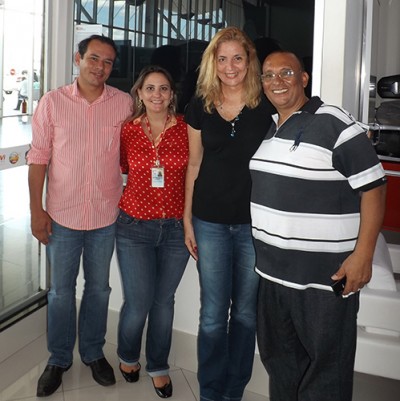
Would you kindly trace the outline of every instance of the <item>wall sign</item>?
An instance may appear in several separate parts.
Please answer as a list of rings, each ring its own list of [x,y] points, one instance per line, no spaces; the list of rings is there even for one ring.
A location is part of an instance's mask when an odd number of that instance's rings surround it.
[[[0,148],[0,170],[3,170],[24,165],[26,165],[26,154],[30,147],[29,144],[24,145],[6,148]]]

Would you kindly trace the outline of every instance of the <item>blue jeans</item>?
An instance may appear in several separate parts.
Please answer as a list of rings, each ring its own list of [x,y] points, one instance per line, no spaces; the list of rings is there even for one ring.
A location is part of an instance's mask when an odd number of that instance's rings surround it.
[[[255,256],[250,224],[233,225],[209,223],[194,217],[193,223],[199,258],[197,265],[199,274],[201,293],[201,301],[200,320],[198,340],[198,379],[200,386],[200,401],[241,400],[245,387],[251,377],[255,345],[257,295],[259,276],[254,272]]]
[[[142,335],[145,323],[148,317],[146,344],[146,357],[147,361],[146,370],[151,377],[167,375],[169,370],[168,360],[171,344],[175,293],[187,264],[189,254],[184,242],[183,226],[181,220],[171,219],[165,219],[144,221],[136,219],[121,211],[117,221],[117,252],[124,295],[124,300],[121,311],[118,332],[118,354],[121,362],[131,366],[137,365],[140,357]]]
[[[88,363],[103,357],[103,346],[105,342],[109,296],[111,291],[109,284],[110,263],[114,248],[115,240],[115,224],[103,228],[92,230],[73,230],[62,226],[52,221],[52,234],[46,249],[47,255],[50,265],[51,283],[48,295],[48,348],[50,353],[49,364],[66,367],[72,363],[74,346],[76,339],[76,281],[79,271],[81,256],[83,256],[83,267],[85,282],[79,316],[79,350],[82,361]]]

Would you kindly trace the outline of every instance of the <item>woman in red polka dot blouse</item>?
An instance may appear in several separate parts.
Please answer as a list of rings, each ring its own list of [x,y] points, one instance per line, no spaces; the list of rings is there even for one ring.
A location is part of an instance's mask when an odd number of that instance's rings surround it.
[[[142,70],[131,91],[136,111],[131,119],[124,124],[121,135],[121,171],[127,175],[127,184],[119,204],[120,212],[117,222],[117,253],[124,294],[124,302],[121,310],[118,334],[118,353],[120,360],[120,370],[124,378],[129,382],[136,382],[139,378],[140,365],[139,361],[144,324],[148,317],[146,345],[146,370],[152,378],[156,393],[163,399],[172,396],[172,384],[169,374],[168,358],[170,349],[174,308],[174,297],[188,260],[189,254],[185,245],[182,220],[184,205],[184,185],[188,159],[188,143],[187,126],[182,117],[175,114],[176,104],[175,85],[169,73],[159,66],[148,66]]]

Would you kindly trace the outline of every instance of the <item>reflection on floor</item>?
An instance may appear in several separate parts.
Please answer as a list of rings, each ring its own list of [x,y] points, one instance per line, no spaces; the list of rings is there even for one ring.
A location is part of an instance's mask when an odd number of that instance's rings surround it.
[[[39,264],[39,251],[38,242],[32,237],[30,227],[29,198],[27,178],[28,166],[0,169],[0,316],[5,312],[9,311],[16,305],[37,293],[40,285]],[[21,117],[16,116],[0,119],[0,147],[6,148],[30,143],[31,133],[30,124],[22,122]]]
[[[63,383],[57,392],[47,399],[53,401],[73,401],[82,400],[86,401],[117,400],[156,401],[160,398],[155,394],[150,377],[145,372],[141,373],[140,381],[132,384],[125,382],[118,370],[118,363],[115,345],[108,343],[104,347],[106,357],[113,366],[117,380],[116,385],[109,387],[102,387],[95,383],[91,376],[91,370],[80,362],[78,354],[75,354],[73,367],[63,375]],[[0,401],[9,401],[22,400],[29,401],[38,400],[35,396],[36,392],[37,381],[46,364],[47,356],[45,336],[42,336],[0,366]],[[400,397],[400,382],[361,374],[356,374],[355,380],[353,401],[398,401]],[[198,385],[195,373],[172,366],[170,374],[174,387],[174,393],[171,400],[178,401],[198,401],[199,397]],[[242,401],[268,401],[268,397],[246,391]],[[13,366],[13,370],[5,372],[3,366],[7,362],[8,366]],[[2,386],[2,377],[8,384]]]
[[[38,242],[31,236],[27,179],[27,166],[0,171],[0,313],[37,293],[40,284],[39,267],[39,255]]]

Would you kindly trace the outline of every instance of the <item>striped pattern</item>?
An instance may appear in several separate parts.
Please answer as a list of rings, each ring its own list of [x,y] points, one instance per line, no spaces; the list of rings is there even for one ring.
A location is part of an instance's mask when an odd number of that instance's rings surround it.
[[[385,183],[384,172],[363,127],[338,107],[322,105],[318,98],[312,98],[301,112],[294,114],[277,131],[275,123],[250,162],[250,167],[253,183],[251,201],[252,224],[257,253],[257,270],[263,277],[297,288],[329,288],[330,276],[337,270],[339,265],[353,250],[357,239],[359,223],[360,192]]]
[[[122,181],[119,164],[120,133],[122,124],[126,118],[132,114],[132,101],[128,94],[106,85],[101,97],[91,104],[79,95],[76,81],[72,84],[47,93],[41,99],[32,121],[33,138],[28,157],[28,164],[48,164],[48,184],[46,200],[46,208],[51,217],[60,224],[73,229],[86,230],[94,229],[110,225],[115,221],[118,211],[117,205],[122,191]]]

